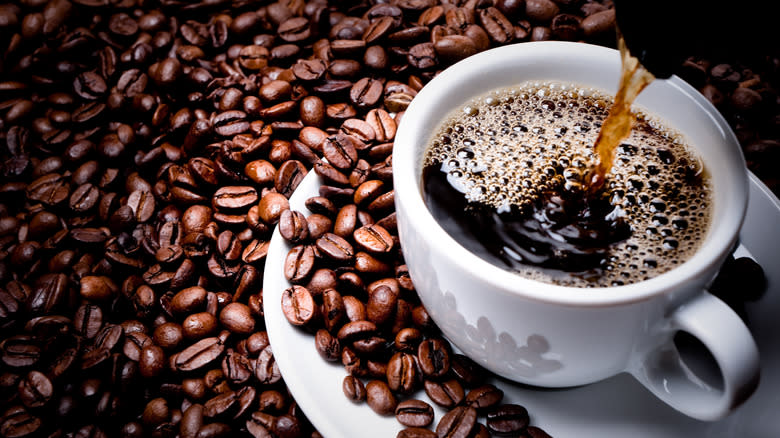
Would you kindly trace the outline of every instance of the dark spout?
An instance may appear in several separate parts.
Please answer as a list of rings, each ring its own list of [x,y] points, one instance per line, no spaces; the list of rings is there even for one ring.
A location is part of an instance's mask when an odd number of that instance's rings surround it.
[[[777,28],[769,21],[772,14],[767,12],[764,3],[754,0],[740,2],[717,0],[704,1],[700,0],[665,0],[653,1],[631,0],[614,0],[617,25],[630,52],[657,78],[665,79],[671,76],[688,56],[701,56],[711,58],[727,57],[741,59],[756,55],[761,56],[777,50]]]

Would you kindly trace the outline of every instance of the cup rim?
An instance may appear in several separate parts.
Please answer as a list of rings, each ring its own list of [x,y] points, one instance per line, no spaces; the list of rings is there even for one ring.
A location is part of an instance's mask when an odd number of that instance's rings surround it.
[[[415,212],[415,228],[425,230],[423,234],[435,253],[444,254],[455,269],[480,273],[487,286],[507,294],[517,295],[536,301],[576,306],[603,307],[642,301],[678,290],[692,278],[701,278],[700,284],[706,284],[736,243],[747,207],[748,179],[745,161],[736,137],[726,121],[713,105],[695,89],[676,76],[664,81],[664,86],[672,87],[704,110],[729,144],[727,153],[733,155],[732,170],[742,174],[735,177],[729,183],[736,193],[744,193],[744,197],[729,196],[734,213],[727,219],[714,218],[707,235],[707,239],[695,254],[682,264],[650,279],[627,285],[590,288],[583,294],[582,288],[557,285],[527,278],[493,264],[472,253],[457,242],[437,223],[425,205],[415,162],[420,159],[412,145],[421,142],[427,143],[428,138],[420,140],[418,132],[427,132],[424,115],[441,101],[454,81],[476,68],[485,69],[500,68],[507,59],[521,57],[527,62],[537,63],[555,57],[593,58],[593,63],[620,56],[618,50],[582,43],[546,41],[522,43],[494,48],[466,58],[445,70],[423,87],[407,109],[396,132],[393,160],[393,181],[397,211]],[[481,87],[470,96],[475,97],[499,86]],[[445,111],[438,118],[439,122],[449,111]],[[403,227],[399,225],[399,233],[403,233]]]

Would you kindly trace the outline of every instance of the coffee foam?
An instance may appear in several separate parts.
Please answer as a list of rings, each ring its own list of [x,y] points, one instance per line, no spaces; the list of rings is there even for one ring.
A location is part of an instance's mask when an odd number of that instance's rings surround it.
[[[513,206],[530,205],[543,191],[563,179],[566,186],[582,186],[586,173],[597,160],[593,145],[612,102],[612,97],[598,90],[554,82],[528,82],[512,88],[498,90],[472,100],[449,116],[433,136],[423,166],[438,165],[447,175],[448,182],[470,201],[492,206],[499,212],[507,211]],[[608,263],[601,273],[553,277],[534,267],[517,270],[521,275],[568,286],[593,287],[635,283],[655,276],[674,268],[694,254],[704,240],[710,224],[711,185],[702,164],[680,135],[644,113],[638,112],[632,134],[618,149],[613,167],[608,177],[610,201],[631,225],[632,237],[612,246]]]

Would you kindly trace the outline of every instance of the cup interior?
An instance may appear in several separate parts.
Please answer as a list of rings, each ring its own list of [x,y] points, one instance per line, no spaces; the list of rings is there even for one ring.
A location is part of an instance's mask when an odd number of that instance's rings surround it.
[[[735,243],[747,204],[747,175],[745,163],[737,140],[727,123],[710,102],[688,84],[676,77],[666,80],[656,80],[641,93],[635,105],[685,136],[687,140],[698,152],[711,176],[714,192],[712,221],[706,240],[697,253],[678,267],[644,282],[621,286],[589,289],[587,294],[575,293],[569,288],[526,279],[485,261],[462,247],[439,226],[424,205],[421,186],[422,158],[432,134],[446,115],[472,98],[496,89],[513,86],[530,80],[567,82],[600,89],[615,94],[618,85],[620,72],[620,55],[616,50],[579,43],[557,42],[539,42],[512,45],[490,50],[468,58],[445,70],[424,87],[406,111],[396,136],[393,163],[395,196],[400,209],[415,212],[415,217],[408,226],[423,230],[434,251],[452,260],[453,264],[480,273],[487,282],[510,293],[518,293],[534,299],[581,305],[600,305],[639,300],[675,288],[692,277],[712,276]]]

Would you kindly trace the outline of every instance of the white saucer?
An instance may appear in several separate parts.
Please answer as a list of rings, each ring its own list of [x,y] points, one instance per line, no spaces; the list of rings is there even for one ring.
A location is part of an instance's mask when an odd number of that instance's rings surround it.
[[[780,272],[780,201],[751,172],[750,199],[737,256],[749,255],[759,262],[767,274],[769,287],[760,301],[749,303],[746,307],[748,325],[756,339],[761,353],[761,379],[758,389],[748,401],[726,419],[712,423],[701,422],[684,416],[658,400],[630,376],[620,375],[595,384],[569,389],[548,390],[525,386],[498,379],[493,382],[505,392],[504,402],[521,404],[529,410],[532,424],[539,426],[555,437],[588,437],[615,438],[636,437],[713,437],[780,438]],[[380,417],[365,404],[354,405],[342,393],[342,381],[346,374],[342,365],[325,362],[316,351],[313,336],[297,329],[287,322],[281,311],[281,292],[290,285],[283,276],[283,260],[290,247],[275,230],[270,246],[265,267],[263,291],[266,327],[277,363],[292,394],[313,425],[327,438],[365,437],[394,438],[402,426],[392,417]],[[291,208],[309,214],[303,202],[311,196],[317,196],[320,182],[315,172],[309,172],[290,200]],[[436,408],[436,423],[445,411]],[[427,400],[425,394],[421,392],[414,397]]]

